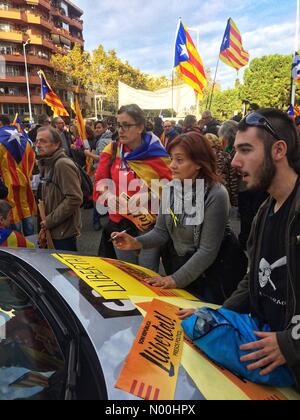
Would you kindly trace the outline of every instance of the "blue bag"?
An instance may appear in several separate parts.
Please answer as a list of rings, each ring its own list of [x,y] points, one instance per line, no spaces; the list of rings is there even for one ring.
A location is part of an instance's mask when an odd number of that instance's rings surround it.
[[[296,384],[293,376],[287,365],[279,367],[268,375],[264,376],[260,376],[260,370],[248,371],[247,367],[250,363],[241,363],[240,358],[250,353],[248,352],[242,352],[239,346],[257,341],[258,340],[253,331],[270,332],[270,327],[266,325],[262,328],[259,327],[259,323],[248,315],[244,315],[236,313],[224,308],[217,310],[213,310],[209,308],[201,308],[197,313],[182,323],[182,327],[186,333],[198,348],[202,350],[208,357],[217,363],[245,379],[258,384],[276,387],[290,387]]]

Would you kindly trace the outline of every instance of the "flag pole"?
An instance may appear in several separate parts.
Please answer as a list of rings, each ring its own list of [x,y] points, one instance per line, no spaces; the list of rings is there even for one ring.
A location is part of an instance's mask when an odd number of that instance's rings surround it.
[[[174,117],[174,69],[172,69],[172,120]]]
[[[296,21],[296,25],[295,44],[295,56],[297,52],[298,54],[299,44],[299,27],[300,9],[300,0],[297,0],[297,6]],[[291,99],[291,103],[294,107],[295,106],[296,92],[296,82],[293,77],[293,74],[292,76],[292,84]]]
[[[207,109],[210,110],[211,110],[212,102],[213,102],[214,90],[216,83],[217,74],[220,61],[220,53],[219,55],[216,67],[215,74],[213,82],[212,91],[210,97],[209,95],[209,99]]]

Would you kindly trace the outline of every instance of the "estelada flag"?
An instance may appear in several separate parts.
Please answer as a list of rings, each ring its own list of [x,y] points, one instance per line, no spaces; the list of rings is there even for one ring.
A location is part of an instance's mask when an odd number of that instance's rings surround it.
[[[194,89],[201,99],[207,84],[207,80],[202,60],[199,54],[187,29],[181,20],[180,20],[178,25],[175,44],[175,52],[174,67],[177,73],[182,80]]]
[[[54,114],[54,116],[69,116],[69,114],[65,108],[61,100],[57,95],[52,89],[48,82],[44,73],[41,69],[38,73],[39,76],[41,81],[41,94],[43,102],[47,104],[52,110]]]
[[[79,103],[78,96],[76,96],[75,101],[74,107],[75,109],[76,118],[78,126],[79,135],[81,139],[84,143],[85,140],[87,140],[87,136],[86,129],[84,121],[80,107]]]
[[[293,60],[292,67],[292,74],[293,80],[294,80],[296,84],[300,84],[300,56],[298,52],[296,52]]]
[[[236,25],[233,20],[229,18],[220,51],[220,59],[226,64],[238,70],[248,64],[250,57],[249,53],[244,50],[241,35]]]
[[[31,188],[31,179],[35,161],[35,153],[29,141],[12,126],[5,126],[0,128],[0,163],[2,178],[9,191],[8,196],[8,201],[12,207],[13,219],[12,223],[15,224],[26,218],[33,216],[36,212],[36,207],[34,195]]]

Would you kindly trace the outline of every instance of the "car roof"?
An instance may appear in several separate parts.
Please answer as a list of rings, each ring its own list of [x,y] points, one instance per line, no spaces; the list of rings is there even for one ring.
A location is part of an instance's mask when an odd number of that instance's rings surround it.
[[[14,260],[25,267],[29,265],[33,270],[41,275],[52,285],[73,311],[89,337],[102,367],[107,389],[108,399],[113,400],[120,400],[139,399],[114,387],[121,370],[143,320],[141,316],[130,301],[105,301],[93,291],[89,290],[82,286],[82,281],[76,276],[70,276],[70,270],[66,266],[51,255],[53,251],[22,249],[0,249],[0,267],[1,259],[11,255]],[[194,400],[203,398],[194,383],[181,366],[179,375],[177,389],[175,398],[183,400]]]

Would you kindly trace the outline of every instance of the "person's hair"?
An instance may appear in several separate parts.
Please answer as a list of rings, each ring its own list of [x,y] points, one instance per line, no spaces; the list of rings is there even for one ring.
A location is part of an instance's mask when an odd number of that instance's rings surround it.
[[[236,136],[238,129],[238,124],[236,121],[230,120],[229,121],[225,121],[221,126],[218,132],[218,134],[220,138],[226,138],[226,139],[228,143],[226,148],[225,151],[229,151],[229,152],[233,150],[233,148]]]
[[[222,142],[220,138],[216,135],[211,133],[209,133],[205,134],[205,136],[209,141],[210,145],[214,148],[218,150],[222,150]]]
[[[4,217],[2,218],[7,219],[9,213],[12,209],[12,207],[8,202],[4,200],[0,200],[0,217]]]
[[[216,183],[221,182],[221,177],[217,173],[217,168],[216,157],[214,152],[207,138],[203,135],[197,132],[191,132],[177,136],[168,146],[167,150],[170,155],[172,151],[176,146],[183,148],[189,159],[193,161],[197,165],[201,166],[198,176],[198,178],[204,178],[208,183],[212,184]]]
[[[49,121],[50,121],[50,117],[46,114],[41,114],[39,115],[38,116],[37,121],[38,125],[43,125]]]
[[[0,122],[5,126],[9,126],[11,123],[10,118],[6,115],[0,115]]]
[[[55,117],[54,119],[53,117],[52,124],[54,128],[55,128],[58,121],[60,120],[64,121],[62,117]]]
[[[189,115],[185,117],[183,124],[184,128],[191,128],[195,125],[197,124],[197,120],[195,116],[191,115]]]
[[[108,126],[107,121],[103,120],[99,120],[95,122],[94,125],[94,129],[96,129],[97,125],[100,125],[98,124],[102,125],[103,129],[107,129]]]
[[[300,142],[294,121],[285,113],[277,109],[260,109],[255,111],[266,118],[272,126],[277,135],[287,144],[287,158],[289,165],[296,173],[300,175]],[[277,139],[265,129],[257,127],[257,132],[258,138],[264,143],[265,152],[270,154],[272,147],[277,141]],[[244,132],[249,129],[249,125],[247,125],[244,118],[238,125],[238,131]]]
[[[59,145],[62,147],[62,140],[61,136],[57,130],[52,127],[41,127],[37,130],[37,134],[43,131],[47,131],[50,135],[50,140],[52,144]]]
[[[136,104],[132,104],[130,105],[123,106],[119,109],[118,114],[119,115],[125,113],[126,113],[134,120],[137,125],[143,126],[145,127],[146,126],[146,122],[144,113],[142,109],[137,105]]]

